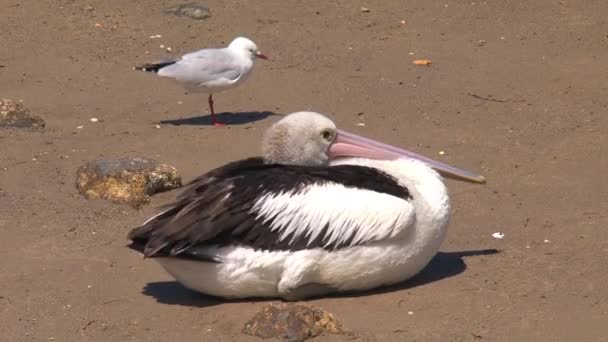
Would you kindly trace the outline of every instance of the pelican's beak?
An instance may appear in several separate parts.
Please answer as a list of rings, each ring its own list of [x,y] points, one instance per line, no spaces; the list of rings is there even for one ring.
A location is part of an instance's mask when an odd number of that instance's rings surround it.
[[[268,58],[268,57],[259,51],[256,51],[255,54],[256,57],[267,60]]]
[[[337,129],[337,135],[332,145],[330,146],[328,154],[331,159],[343,157],[357,157],[373,159],[389,160],[393,160],[401,158],[409,158],[418,160],[425,163],[446,177],[450,177],[477,183],[485,183],[486,181],[484,177],[475,173],[457,168],[428,158],[412,152],[393,146],[389,145],[351,133]]]

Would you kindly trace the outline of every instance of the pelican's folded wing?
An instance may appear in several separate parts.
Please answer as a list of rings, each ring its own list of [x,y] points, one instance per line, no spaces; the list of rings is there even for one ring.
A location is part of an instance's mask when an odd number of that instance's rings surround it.
[[[148,257],[159,255],[188,255],[189,250],[193,252],[199,247],[215,245],[245,245],[266,250],[298,250],[310,248],[320,248],[331,250],[400,237],[414,221],[414,213],[409,192],[390,176],[376,169],[361,166],[347,165],[328,167],[309,167],[274,165],[265,165],[258,159],[249,159],[222,167],[194,180],[165,211],[149,220],[129,233],[129,238],[145,245],[144,255]]]

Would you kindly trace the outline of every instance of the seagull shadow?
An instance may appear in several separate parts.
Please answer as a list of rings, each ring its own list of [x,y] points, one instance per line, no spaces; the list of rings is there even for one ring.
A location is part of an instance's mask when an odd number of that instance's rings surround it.
[[[227,125],[242,125],[266,119],[271,116],[282,116],[282,114],[266,111],[261,112],[257,111],[252,112],[243,112],[235,113],[225,112],[216,114],[218,121]],[[198,116],[169,120],[161,120],[159,124],[168,124],[178,126],[182,125],[199,126],[213,126],[211,115],[204,115],[202,116]]]
[[[325,296],[325,298],[357,297],[375,295],[403,290],[410,289],[457,275],[465,271],[467,267],[463,259],[472,256],[481,256],[498,254],[501,251],[494,249],[486,249],[482,250],[478,250],[454,252],[439,252],[427,266],[416,276],[401,283],[366,291],[347,292]],[[228,300],[217,297],[202,294],[187,288],[175,281],[149,282],[142,290],[142,294],[155,298],[158,303],[173,305],[196,307],[206,307],[213,306],[225,303],[238,303],[269,302],[276,299],[261,298]],[[319,298],[312,297],[302,300],[307,301]]]

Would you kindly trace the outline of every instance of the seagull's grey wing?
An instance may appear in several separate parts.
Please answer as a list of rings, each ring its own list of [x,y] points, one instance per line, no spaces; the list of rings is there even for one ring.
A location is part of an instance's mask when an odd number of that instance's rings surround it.
[[[159,71],[159,75],[173,78],[180,82],[204,85],[211,82],[225,81],[227,82],[236,80],[241,76],[242,68],[235,57],[231,54],[223,49],[205,49],[184,55],[177,63],[167,66]]]

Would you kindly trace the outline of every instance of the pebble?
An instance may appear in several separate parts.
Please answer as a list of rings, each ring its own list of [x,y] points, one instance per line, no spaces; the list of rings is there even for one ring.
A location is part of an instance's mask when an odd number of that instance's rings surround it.
[[[444,155],[445,153],[445,151],[439,151],[438,154],[440,155]]]
[[[80,125],[75,128],[80,129],[84,128],[84,126]]]
[[[358,126],[365,126],[365,123],[357,123]]]
[[[161,127],[161,126],[157,124],[156,123],[155,128],[160,129]]]
[[[551,241],[547,239],[546,239],[542,241],[545,243],[549,243]]]
[[[361,12],[363,13],[367,13],[371,11],[370,9],[365,7],[361,7]]]
[[[412,311],[408,311],[408,315],[412,315],[415,313]]]
[[[500,232],[496,232],[492,234],[492,238],[493,237],[497,239],[503,239],[505,235],[505,234]]]
[[[94,117],[89,120],[92,122],[98,122],[99,120],[100,119]]]

